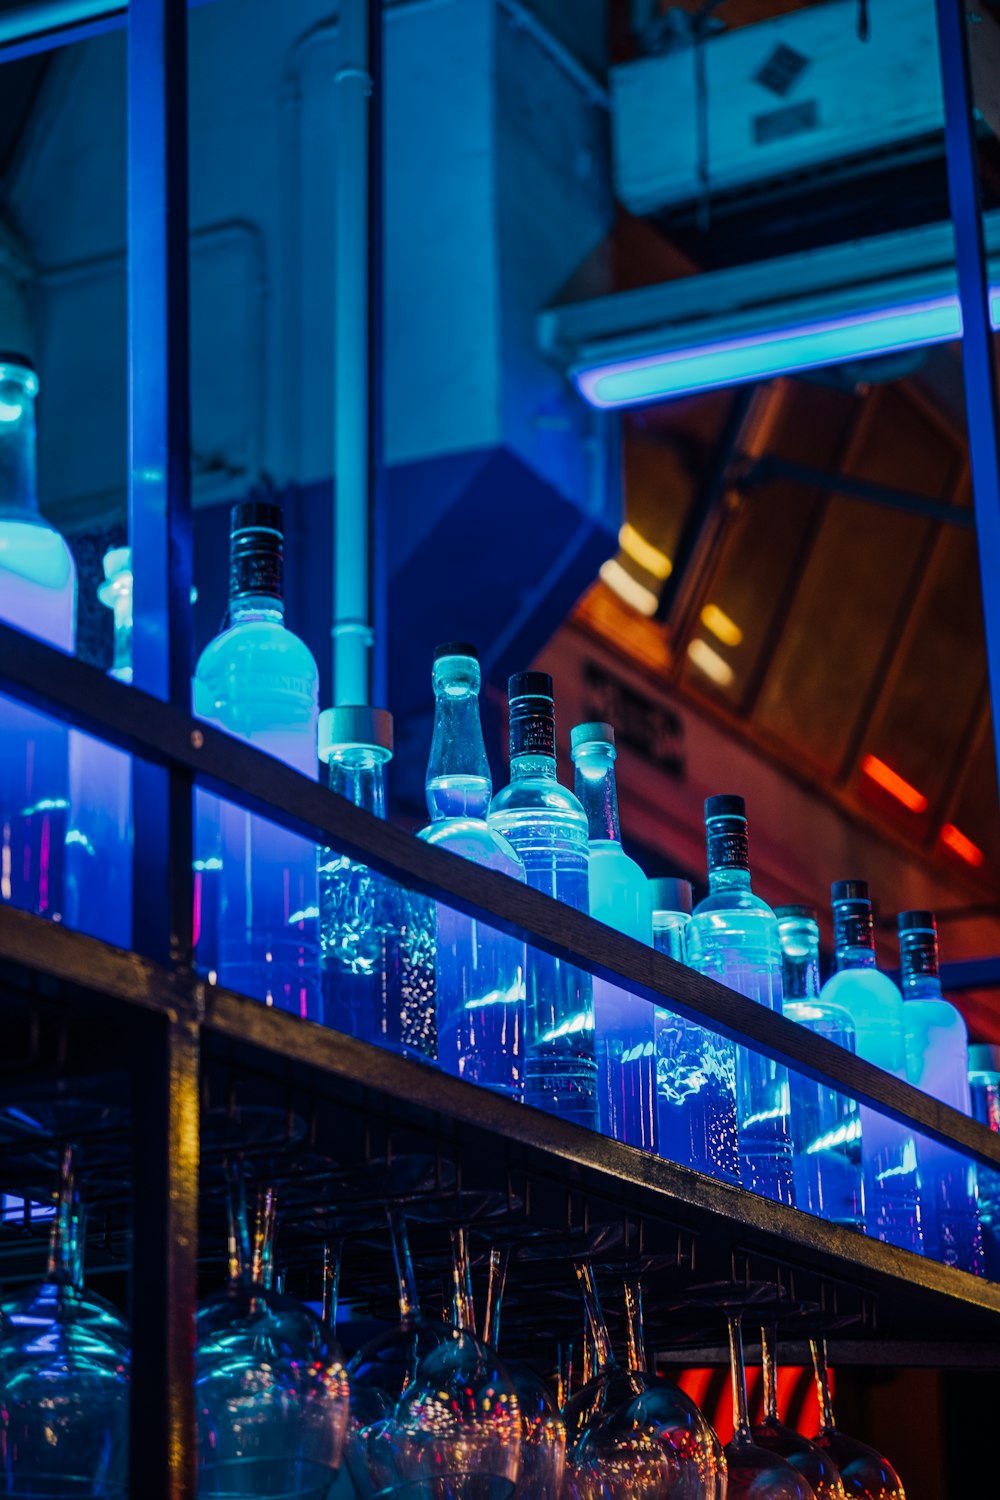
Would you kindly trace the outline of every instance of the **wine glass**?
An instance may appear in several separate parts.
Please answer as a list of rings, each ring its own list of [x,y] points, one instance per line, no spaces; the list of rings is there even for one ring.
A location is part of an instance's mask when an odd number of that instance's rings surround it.
[[[873,1448],[839,1431],[835,1424],[828,1374],[825,1341],[811,1341],[810,1345],[816,1378],[821,1414],[821,1428],[815,1439],[816,1444],[831,1455],[839,1470],[845,1494],[863,1500],[905,1500],[904,1488],[892,1465]]]
[[[272,1289],[276,1201],[273,1189],[259,1193],[252,1243],[242,1173],[232,1171],[229,1195],[229,1279],[226,1288],[203,1301],[196,1314],[195,1395],[198,1430],[198,1495],[201,1500],[247,1500],[251,1497],[280,1496],[282,1500],[325,1500],[341,1461],[349,1403],[348,1379],[338,1351],[325,1325],[307,1306]]]
[[[779,1454],[755,1443],[749,1424],[745,1370],[740,1317],[732,1314],[729,1319],[729,1336],[733,1393],[734,1437],[726,1449],[728,1464],[728,1481],[725,1500],[816,1500],[815,1493],[805,1478]]]
[[[764,1420],[752,1429],[753,1440],[757,1445],[783,1457],[809,1482],[818,1500],[846,1500],[846,1493],[837,1468],[830,1453],[781,1422],[777,1414],[777,1389],[774,1330],[761,1326],[764,1403]]]
[[[601,1368],[592,1382],[567,1404],[567,1411],[582,1396],[576,1421],[577,1437],[572,1454],[573,1484],[582,1500],[593,1496],[608,1500],[669,1496],[682,1500],[720,1500],[725,1492],[725,1457],[713,1431],[693,1401],[672,1382],[647,1372],[642,1321],[641,1287],[637,1277],[626,1278],[627,1371],[616,1367],[590,1266],[577,1268]],[[616,1400],[617,1392],[625,1390],[624,1400]],[[586,1426],[580,1429],[580,1415],[585,1415]]]
[[[125,1500],[128,1479],[129,1355],[127,1326],[115,1309],[98,1296],[83,1289],[80,1220],[71,1153],[67,1147],[62,1156],[46,1276],[40,1286],[5,1305],[0,1323],[0,1494],[46,1500]]]
[[[518,1400],[521,1428],[521,1467],[515,1494],[518,1500],[560,1500],[566,1464],[566,1427],[555,1403],[544,1383],[534,1371],[524,1363],[507,1361],[506,1366]],[[509,1260],[509,1250],[494,1248],[490,1256],[490,1272],[483,1334],[494,1349],[498,1348],[503,1297]]]

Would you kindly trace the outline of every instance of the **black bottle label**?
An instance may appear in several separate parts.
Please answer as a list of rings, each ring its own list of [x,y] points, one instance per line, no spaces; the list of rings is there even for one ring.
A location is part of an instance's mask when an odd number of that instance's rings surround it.
[[[535,755],[555,758],[555,725],[552,705],[543,699],[527,699],[511,710],[510,731],[510,756]]]
[[[737,869],[749,870],[749,849],[747,824],[742,819],[734,818],[713,819],[707,833],[708,870]]]
[[[868,948],[874,950],[874,929],[872,911],[870,903],[863,901],[847,901],[834,904],[834,936],[836,949],[849,948]]]
[[[925,977],[937,978],[939,974],[939,966],[937,944],[932,935],[925,939],[909,940],[903,939],[901,950],[901,967],[904,978]]]
[[[230,579],[230,599],[252,596],[268,596],[281,599],[283,586],[282,549],[281,539],[271,532],[249,531],[238,533],[232,540]]]

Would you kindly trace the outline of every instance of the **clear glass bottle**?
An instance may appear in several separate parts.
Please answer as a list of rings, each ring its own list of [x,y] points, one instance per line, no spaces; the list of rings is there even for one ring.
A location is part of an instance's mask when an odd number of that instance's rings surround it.
[[[71,729],[69,742],[70,825],[66,838],[66,920],[70,926],[120,947],[130,948],[132,936],[132,834],[131,761],[129,755],[108,743]],[[132,682],[133,579],[129,546],[109,549],[104,558],[104,579],[97,589],[99,601],[114,612],[113,662],[108,675],[124,683]]]
[[[896,985],[876,968],[873,916],[868,885],[862,880],[835,881],[832,890],[836,971],[828,978],[820,993],[821,1004],[845,1009],[854,1023],[856,1055],[898,1077],[906,1079],[906,1056],[902,997]],[[865,1201],[866,1230],[871,1236],[923,1254],[917,1149],[914,1132],[863,1103],[860,1107]]]
[[[575,770],[575,792],[587,816],[589,828],[588,892],[591,917],[649,946],[652,942],[652,915],[647,880],[639,866],[622,849],[615,775],[616,747],[613,727],[606,723],[584,723],[571,729],[571,752]],[[657,1151],[657,1115],[654,1005],[605,980],[593,979],[593,995],[601,1131],[633,1147]]]
[[[581,911],[588,912],[589,821],[577,797],[557,782],[552,677],[539,671],[514,674],[509,680],[511,783],[492,798],[487,825],[508,840],[524,863],[527,884]],[[527,957],[525,1102],[594,1129],[599,1129],[592,983],[591,976],[579,968],[528,947]]]
[[[319,862],[321,954],[325,1024],[360,1039],[417,1057],[434,1060],[436,1053],[434,974],[435,964],[432,903],[334,849],[323,848]],[[386,817],[384,770],[393,753],[393,721],[388,710],[363,706],[341,706],[322,712],[319,728],[319,757],[327,765],[330,790],[380,818]]]
[[[660,1154],[692,1169],[733,1182],[740,1181],[736,1099],[736,1050],[735,1043],[665,1009],[657,1009],[657,1082]],[[686,935],[691,920],[692,888],[687,880],[663,878],[650,880],[654,947],[680,963],[687,963]]]
[[[967,1116],[971,1114],[967,1028],[959,1011],[942,997],[936,923],[933,912],[909,910],[898,915],[907,1075],[913,1085]],[[979,1220],[976,1164],[966,1156],[932,1140],[921,1137],[919,1150],[925,1251],[932,1258],[976,1274],[983,1274],[983,1250]]]
[[[797,1207],[832,1221],[863,1230],[865,1222],[860,1111],[853,1098],[794,1072],[791,1076],[791,1115]],[[819,925],[816,910],[804,905],[775,907],[783,953],[783,1015],[849,1051],[855,1052],[854,1026],[847,1010],[820,1000]]]
[[[969,1079],[972,1117],[1000,1135],[1000,1046],[993,1044],[976,1044],[969,1047]],[[979,1206],[984,1256],[984,1273],[990,1280],[1000,1280],[1000,1171],[978,1165]]]
[[[229,613],[223,629],[200,654],[193,683],[194,714],[314,779],[317,769],[318,669],[308,646],[285,626],[282,581],[283,522],[280,506],[252,500],[232,507]],[[312,843],[226,801],[196,792],[196,860],[204,867],[218,860],[217,952],[213,957],[219,983],[309,1019],[319,1019],[318,904],[315,848]],[[198,913],[199,925],[216,926],[215,914]],[[200,887],[203,904],[210,887]]]
[[[782,955],[777,921],[771,908],[751,891],[745,803],[741,797],[724,794],[707,798],[705,808],[708,857],[709,894],[695,909],[688,932],[689,961],[693,967],[772,1010],[780,1012],[782,1003]],[[741,1177],[743,1185],[774,1200],[790,1204],[795,1201],[789,1114],[789,1081],[786,1067],[745,1047],[737,1047],[737,1100]]]
[[[524,981],[525,947],[523,943],[439,902],[431,916],[436,928],[435,978],[438,1062],[446,1071],[520,1099],[524,1089]],[[437,647],[434,656],[435,721],[426,777],[426,798],[431,822],[418,835],[429,843],[522,882],[525,878],[523,863],[508,842],[485,823],[493,787],[479,715],[480,668],[475,648],[465,643],[450,643]]]
[[[0,620],[71,654],[75,651],[77,584],[76,564],[65,540],[40,514],[37,491],[35,402],[40,384],[31,363],[23,355],[0,353]],[[3,754],[0,758],[0,901],[58,921],[64,910],[64,854],[68,820],[68,728],[62,723],[9,699],[1,700],[0,711]]]

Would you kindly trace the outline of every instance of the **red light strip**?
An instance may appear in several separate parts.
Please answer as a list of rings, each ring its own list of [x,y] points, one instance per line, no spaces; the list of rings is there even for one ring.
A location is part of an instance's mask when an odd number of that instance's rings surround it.
[[[965,862],[972,866],[977,868],[983,865],[985,858],[983,851],[976,845],[953,824],[948,823],[942,826],[940,833],[940,841]]]
[[[927,798],[888,765],[877,757],[870,754],[864,757],[861,764],[861,771],[913,813],[923,813],[928,807]]]

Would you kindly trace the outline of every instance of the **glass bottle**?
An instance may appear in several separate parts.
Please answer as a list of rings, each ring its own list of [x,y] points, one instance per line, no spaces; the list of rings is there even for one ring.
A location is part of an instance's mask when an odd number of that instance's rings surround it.
[[[797,1207],[853,1228],[864,1229],[864,1203],[861,1124],[858,1103],[849,1096],[794,1072],[791,1076],[791,1115]],[[849,1051],[855,1052],[855,1033],[849,1012],[821,999],[818,916],[814,908],[799,905],[775,907],[783,953],[783,1015]]]
[[[524,1084],[524,943],[438,902],[436,909],[435,979],[438,1063],[447,1071],[520,1100]],[[511,845],[485,823],[493,787],[479,715],[480,668],[475,648],[462,642],[438,646],[434,655],[435,721],[426,779],[427,806],[431,821],[418,836],[431,844],[523,882],[525,869]]]
[[[584,723],[571,729],[571,752],[575,770],[575,792],[587,816],[589,828],[588,888],[590,916],[648,946],[652,944],[652,915],[647,880],[639,866],[622,849],[615,772],[616,749],[613,726],[605,723]],[[657,1150],[655,1006],[604,979],[593,979],[593,995],[601,1132],[640,1149]]]
[[[436,1056],[433,913],[431,903],[329,846],[321,851],[319,866],[321,954],[325,1024],[357,1038],[425,1059]],[[328,767],[328,785],[333,792],[380,818],[385,818],[384,768],[393,754],[393,721],[388,710],[363,706],[341,706],[322,712],[319,730],[319,756]]]
[[[552,677],[539,671],[514,674],[509,680],[511,783],[493,797],[487,820],[490,827],[508,840],[524,863],[527,884],[585,913],[589,910],[588,877],[589,821],[577,797],[557,782]],[[528,947],[526,976],[525,1101],[592,1129],[599,1129],[592,982],[588,972]]]
[[[857,1055],[899,1078],[906,1078],[906,1055],[902,997],[896,985],[876,968],[873,916],[868,885],[863,881],[836,881],[832,888],[836,971],[826,981],[820,993],[821,1004],[845,1009],[853,1022]],[[917,1149],[914,1132],[863,1103],[860,1107],[866,1226],[869,1235],[923,1254]]]
[[[69,742],[70,826],[66,838],[66,920],[71,926],[125,949],[132,944],[132,841],[131,762],[128,754],[108,743],[71,728]],[[109,549],[104,558],[104,579],[97,589],[99,601],[113,611],[114,627],[113,661],[108,675],[124,683],[132,682],[133,579],[129,546]]]
[[[77,580],[76,566],[66,541],[40,514],[37,492],[35,402],[40,382],[30,363],[23,355],[0,353],[0,620],[71,654],[75,651]],[[3,754],[0,758],[0,901],[58,921],[64,910],[64,858],[68,805],[68,731],[66,725],[10,699],[2,699],[0,709]]]
[[[690,962],[695,968],[770,1009],[782,1011],[782,955],[777,921],[771,908],[751,891],[745,804],[741,797],[724,794],[707,798],[705,808],[708,855],[709,894],[694,910],[688,933]],[[787,1068],[748,1048],[738,1046],[736,1072],[740,1165],[743,1185],[774,1200],[790,1204],[795,1201],[789,1114],[789,1084]]]
[[[283,522],[279,505],[249,500],[232,508],[229,607],[225,626],[200,655],[193,684],[194,714],[314,779],[317,767],[318,668],[308,647],[285,626],[282,580]],[[318,908],[315,848],[312,843],[232,804],[201,792],[196,793],[196,862],[218,861],[217,982],[304,1017],[319,1019]]]
[[[1000,1133],[1000,1046],[993,1044],[979,1044],[969,1047],[969,1079],[972,1117],[994,1132]],[[984,1256],[984,1274],[992,1280],[1000,1280],[1000,1170],[978,1165],[979,1206]]]
[[[683,1165],[734,1183],[739,1181],[739,1162],[736,1099],[736,1047],[732,1041],[665,1009],[657,1009],[657,1081],[660,1153]],[[654,947],[680,963],[687,962],[687,931],[691,919],[692,889],[689,881],[670,878],[650,880]]]
[[[913,1085],[967,1116],[971,1114],[967,1028],[959,1011],[942,997],[936,923],[933,912],[909,910],[898,915],[907,1075]],[[920,1146],[921,1187],[925,1253],[932,1258],[976,1274],[983,1274],[983,1253],[979,1220],[976,1164],[966,1156],[935,1141],[921,1137]]]

